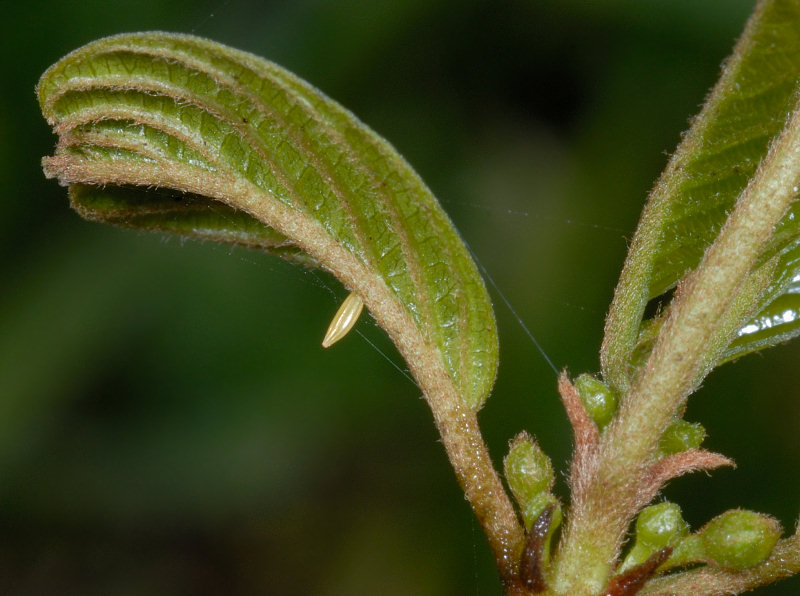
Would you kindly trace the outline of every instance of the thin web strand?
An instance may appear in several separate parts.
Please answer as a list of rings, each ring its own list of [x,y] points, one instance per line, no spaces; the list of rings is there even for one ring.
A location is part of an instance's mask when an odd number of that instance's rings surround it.
[[[493,214],[528,217],[541,220],[554,222],[597,230],[605,232],[627,234],[630,232],[621,228],[594,223],[565,218],[544,215],[528,211],[508,208],[497,206],[492,206],[455,200],[439,199],[441,203],[464,206],[477,210]]]
[[[509,300],[501,290],[487,270],[468,245],[467,245],[474,260],[483,274],[515,319],[557,377],[559,376],[559,371],[544,349],[522,319],[514,308]]]
[[[402,368],[395,362],[375,344],[364,335],[360,330],[356,329],[356,333],[373,349],[379,354],[387,361],[401,374],[413,384],[416,386],[416,383],[412,377]]]
[[[216,14],[215,13],[225,8],[229,5],[231,0],[223,0],[222,2],[218,2],[212,10],[193,27],[190,31],[191,34],[197,34],[197,31],[203,28],[211,19],[215,18]]]

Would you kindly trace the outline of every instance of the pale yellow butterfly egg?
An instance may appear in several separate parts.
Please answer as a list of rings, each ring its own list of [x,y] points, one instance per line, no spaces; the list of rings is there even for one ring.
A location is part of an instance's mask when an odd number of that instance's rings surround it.
[[[363,302],[359,296],[351,293],[346,298],[334,316],[321,345],[325,348],[329,347],[341,339],[353,328],[357,321],[363,308]]]

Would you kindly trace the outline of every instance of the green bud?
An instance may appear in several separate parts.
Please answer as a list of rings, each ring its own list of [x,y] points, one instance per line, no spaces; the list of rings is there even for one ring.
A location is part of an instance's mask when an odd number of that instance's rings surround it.
[[[663,316],[658,314],[655,318],[644,320],[641,325],[638,339],[630,358],[630,364],[633,370],[640,368],[645,364],[651,353],[653,346],[663,324]]]
[[[706,436],[706,432],[703,426],[698,423],[691,423],[679,418],[676,418],[665,431],[661,438],[659,446],[659,451],[662,456],[670,455],[699,447]]]
[[[708,562],[727,569],[744,569],[755,566],[762,562],[770,555],[782,532],[778,521],[766,515],[746,510],[730,510],[713,519],[703,528],[698,533],[701,537]]]
[[[522,512],[528,511],[529,505],[543,493],[548,493],[554,483],[555,477],[552,464],[550,460],[532,438],[527,433],[523,432],[516,436],[504,461],[505,475],[511,490]]]
[[[635,542],[625,559],[621,567],[621,571],[645,562],[654,553],[668,546],[673,547],[688,533],[689,527],[684,520],[679,506],[670,502],[663,502],[646,508],[641,511],[636,521],[635,528]]]
[[[618,403],[618,396],[606,384],[600,381],[590,374],[584,373],[579,376],[575,379],[574,384],[579,394],[585,409],[600,430],[603,430],[611,420],[617,409]]]
[[[660,549],[671,544],[688,533],[688,524],[684,521],[680,507],[675,503],[663,502],[658,504],[647,507],[640,512],[635,525],[637,541],[651,546],[655,549]]]

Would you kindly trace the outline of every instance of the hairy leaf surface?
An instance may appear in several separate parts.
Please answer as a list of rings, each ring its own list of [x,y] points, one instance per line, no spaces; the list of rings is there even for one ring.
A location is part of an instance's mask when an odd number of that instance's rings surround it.
[[[638,229],[628,268],[633,274],[623,281],[617,293],[627,303],[625,316],[640,320],[647,301],[663,294],[698,265],[705,251],[718,235],[736,201],[766,154],[771,142],[782,130],[795,105],[800,77],[800,3],[795,0],[763,0],[758,6],[732,56],[724,67],[722,76],[700,114],[696,117],[651,195]],[[751,319],[742,325],[738,337],[722,357],[729,359],[772,345],[800,333],[800,326],[795,321],[800,310],[797,288],[800,271],[800,204],[795,203],[776,231],[773,240],[762,256],[761,263],[778,258],[773,281]],[[624,368],[622,360],[629,362],[637,331],[623,325],[608,325],[606,343],[610,350],[625,351],[624,355],[606,356],[607,372],[611,377],[627,374],[607,369]]]
[[[54,157],[44,158],[45,173],[69,186],[72,205],[86,217],[115,224],[208,238],[265,249],[303,264],[328,268],[361,299],[394,339],[407,360],[416,351],[431,348],[469,407],[479,408],[491,389],[497,366],[497,339],[495,322],[486,289],[463,242],[425,184],[393,148],[341,106],[289,72],[261,58],[196,37],[162,33],[124,34],[93,42],[66,56],[43,75],[37,90],[42,111],[60,137]]]

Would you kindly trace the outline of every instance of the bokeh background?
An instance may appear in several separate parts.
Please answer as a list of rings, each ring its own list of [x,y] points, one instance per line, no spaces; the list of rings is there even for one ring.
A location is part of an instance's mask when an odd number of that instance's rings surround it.
[[[753,5],[752,0],[592,1],[499,1],[403,0],[395,2],[206,0],[0,1],[0,179],[5,185],[0,220],[0,595],[137,595],[366,594],[399,595],[500,594],[491,556],[452,475],[420,392],[392,365],[404,366],[380,330],[365,317],[354,334],[327,352],[319,348],[321,337],[344,292],[334,280],[250,251],[107,228],[82,221],[68,209],[64,189],[42,177],[38,159],[53,150],[54,138],[38,111],[33,88],[41,72],[63,54],[97,37],[124,31],[156,29],[196,33],[267,57],[296,72],[347,106],[394,144],[426,179],[493,280],[517,311],[519,321],[493,290],[501,338],[501,366],[496,389],[480,417],[491,451],[499,462],[511,437],[522,429],[530,430],[564,471],[572,439],[555,391],[555,375],[519,324],[524,321],[556,366],[577,373],[595,370],[604,314],[646,194],[711,85]],[[694,528],[734,505],[773,513],[792,529],[800,501],[800,395],[797,388],[799,341],[724,367],[713,374],[691,404],[686,417],[708,428],[707,446],[735,458],[740,468],[679,479],[665,494],[680,503]],[[799,593],[798,579],[757,592],[774,595]]]

